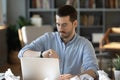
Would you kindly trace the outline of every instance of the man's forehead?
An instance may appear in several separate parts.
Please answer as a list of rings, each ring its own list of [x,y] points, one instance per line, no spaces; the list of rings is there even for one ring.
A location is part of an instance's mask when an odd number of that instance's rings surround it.
[[[69,20],[70,16],[62,16],[56,15],[56,18],[68,18]]]
[[[56,15],[56,22],[61,22],[62,23],[70,21],[70,20],[69,16],[61,16],[63,17]]]

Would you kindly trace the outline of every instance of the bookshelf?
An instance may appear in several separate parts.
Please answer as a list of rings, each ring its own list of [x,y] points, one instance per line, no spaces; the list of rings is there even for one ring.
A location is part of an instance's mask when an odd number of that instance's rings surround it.
[[[96,43],[92,42],[92,41],[94,41],[92,37],[92,34],[99,33],[104,33],[107,29],[108,28],[114,26],[120,26],[120,0],[76,0],[74,6],[76,9],[78,13],[78,24],[79,24],[77,29],[77,33],[83,36],[84,36],[89,39],[92,43],[93,43],[94,47],[98,47],[98,43]],[[55,20],[55,12],[57,8],[61,6],[66,4],[67,1],[71,1],[69,0],[26,0],[26,14],[29,19],[35,14],[37,14],[41,16],[43,21],[43,25],[52,25],[54,28]]]

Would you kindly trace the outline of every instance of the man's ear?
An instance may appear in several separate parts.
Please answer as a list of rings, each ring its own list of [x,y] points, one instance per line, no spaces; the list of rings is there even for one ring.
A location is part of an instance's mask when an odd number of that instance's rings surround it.
[[[76,19],[73,23],[73,26],[77,27],[78,25],[78,21]]]

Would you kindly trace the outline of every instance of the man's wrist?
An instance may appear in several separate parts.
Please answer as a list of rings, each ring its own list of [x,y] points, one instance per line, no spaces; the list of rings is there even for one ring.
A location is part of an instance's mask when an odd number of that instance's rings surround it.
[[[39,54],[40,57],[43,58],[43,51],[40,51]]]

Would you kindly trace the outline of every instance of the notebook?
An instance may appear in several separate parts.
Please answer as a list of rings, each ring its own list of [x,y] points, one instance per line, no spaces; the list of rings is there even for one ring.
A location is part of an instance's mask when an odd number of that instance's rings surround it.
[[[58,80],[58,76],[60,75],[59,68],[59,60],[55,58],[34,58],[28,57],[24,57],[20,59],[21,63],[22,75],[23,80]]]

